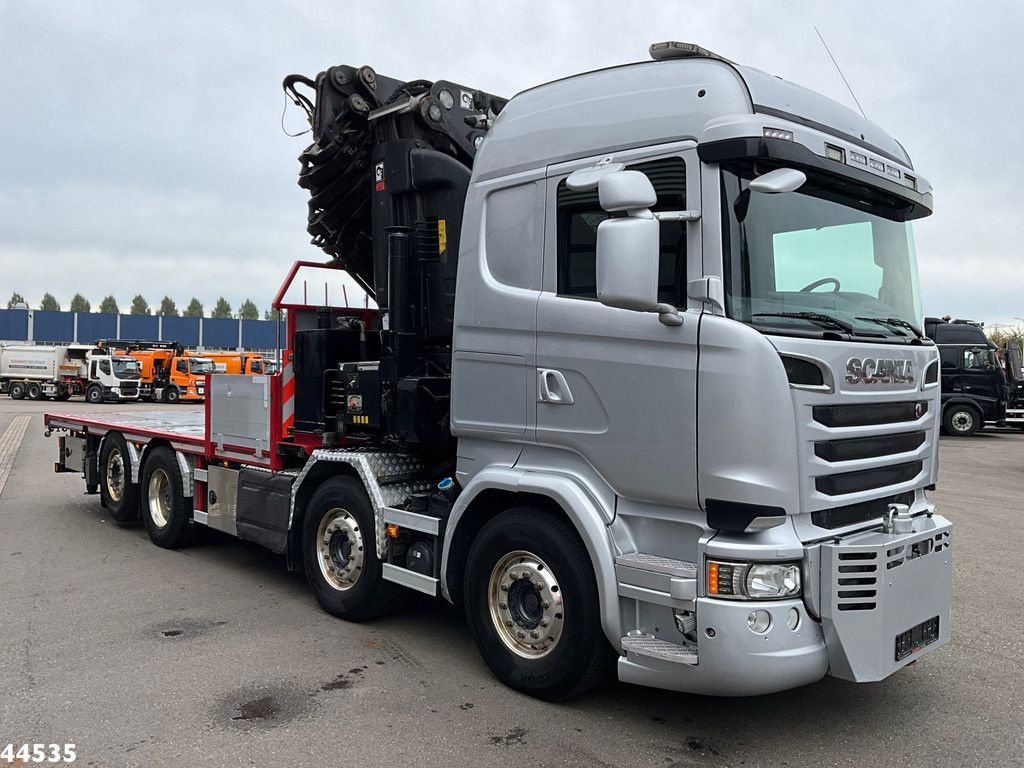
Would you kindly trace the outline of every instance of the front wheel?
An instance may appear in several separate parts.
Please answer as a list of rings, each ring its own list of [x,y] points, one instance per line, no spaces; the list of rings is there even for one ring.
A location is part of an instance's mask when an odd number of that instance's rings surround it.
[[[974,435],[982,426],[982,418],[977,409],[969,405],[952,405],[947,408],[944,414],[943,423],[948,434],[960,437],[966,437]]]
[[[88,403],[98,404],[103,402],[103,393],[102,388],[98,385],[90,385],[86,391],[85,397]]]
[[[176,386],[171,386],[165,389],[163,396],[165,402],[171,404],[175,404],[179,402],[180,398],[180,392]]]
[[[383,615],[399,605],[405,594],[398,585],[383,581],[381,562],[376,553],[376,536],[373,510],[362,484],[354,477],[338,477],[327,481],[314,494],[305,513],[303,528],[303,560],[307,581],[320,606],[330,614],[352,621],[360,621]]]
[[[468,621],[483,659],[498,679],[513,688],[545,700],[558,701],[577,695],[603,682],[609,674],[614,653],[603,634],[596,581],[586,548],[574,529],[567,522],[544,511],[530,508],[513,508],[487,523],[472,545],[466,565],[465,607]]]

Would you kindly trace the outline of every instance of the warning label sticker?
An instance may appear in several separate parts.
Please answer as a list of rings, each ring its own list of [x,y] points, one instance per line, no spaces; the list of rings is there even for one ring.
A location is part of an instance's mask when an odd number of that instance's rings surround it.
[[[446,219],[438,219],[438,253],[441,254],[445,252],[447,246],[446,223]]]
[[[376,163],[374,173],[375,187],[375,191],[380,192],[385,190],[384,171],[384,161]]]

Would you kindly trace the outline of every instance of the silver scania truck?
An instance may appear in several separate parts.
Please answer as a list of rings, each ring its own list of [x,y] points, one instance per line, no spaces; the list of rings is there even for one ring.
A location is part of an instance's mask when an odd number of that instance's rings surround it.
[[[557,700],[585,690],[614,668],[622,681],[681,691],[734,696],[771,693],[834,676],[859,682],[879,681],[950,640],[951,525],[925,496],[938,471],[939,355],[924,334],[911,222],[932,212],[932,190],[896,140],[854,112],[818,94],[685,43],[652,45],[653,60],[589,72],[530,89],[507,101],[448,81],[393,81],[366,67],[335,66],[312,79],[291,75],[285,89],[309,114],[315,142],[300,157],[313,241],[368,289],[380,310],[347,309],[289,292],[298,264],[273,304],[289,316],[281,373],[271,377],[217,375],[208,382],[208,410],[193,424],[49,414],[48,428],[65,432],[58,470],[83,471],[117,520],[141,516],[157,545],[179,547],[204,524],[286,553],[325,610],[344,618],[362,620],[396,608],[402,590],[412,589],[463,604],[482,657],[501,681],[536,696]]]

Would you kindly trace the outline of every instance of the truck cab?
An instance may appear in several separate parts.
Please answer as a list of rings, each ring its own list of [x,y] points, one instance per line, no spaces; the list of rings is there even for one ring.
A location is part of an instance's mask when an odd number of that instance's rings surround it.
[[[979,324],[964,320],[949,321],[930,317],[925,320],[926,333],[938,346],[941,363],[942,428],[947,434],[964,437],[973,435],[987,423],[1002,424],[1006,421],[1010,392],[1010,386],[995,344],[990,341]]]
[[[95,350],[86,354],[86,363],[88,372],[85,396],[88,402],[96,403],[108,400],[120,401],[138,400],[140,392],[140,365],[130,356],[118,354],[110,354],[108,350]]]

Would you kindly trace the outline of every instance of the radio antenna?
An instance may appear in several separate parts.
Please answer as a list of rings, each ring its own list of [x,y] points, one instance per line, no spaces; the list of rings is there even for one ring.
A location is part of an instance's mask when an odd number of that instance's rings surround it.
[[[864,118],[867,119],[864,111],[853,90],[835,58],[829,48],[817,25],[814,25],[814,29],[823,45],[831,60],[840,75],[850,94]]]

